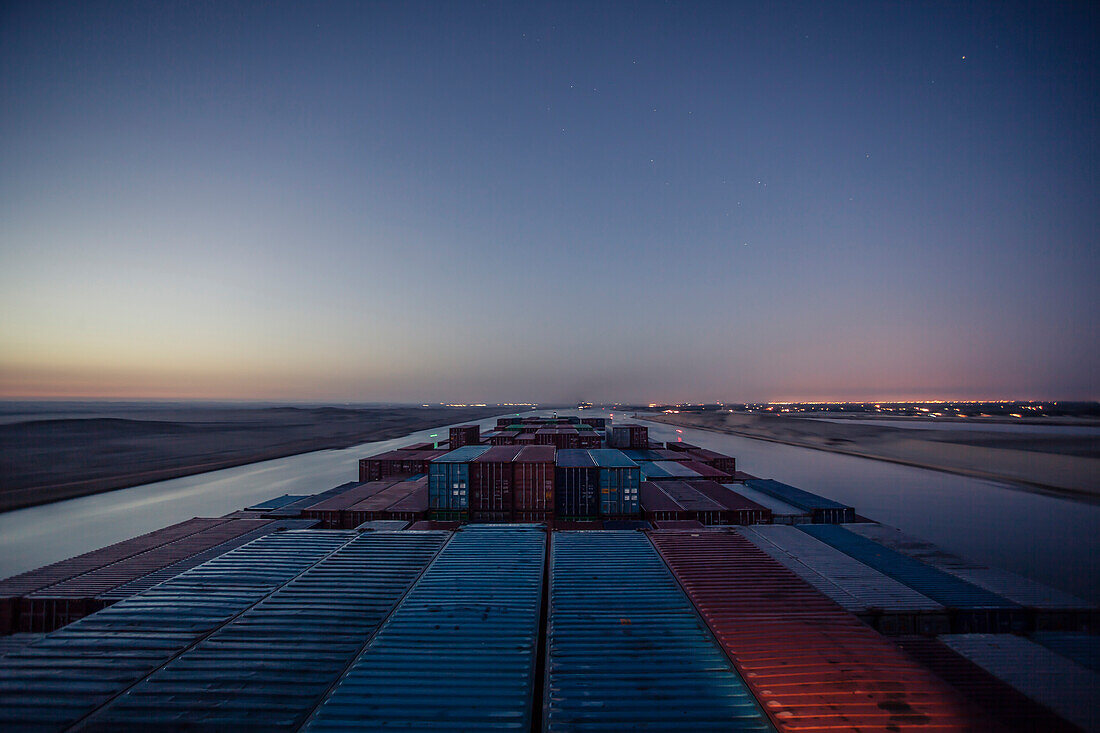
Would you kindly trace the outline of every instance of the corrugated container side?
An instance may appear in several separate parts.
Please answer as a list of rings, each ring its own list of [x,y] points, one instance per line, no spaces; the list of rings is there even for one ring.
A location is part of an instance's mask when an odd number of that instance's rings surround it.
[[[280,519],[271,521],[264,526],[198,553],[174,564],[125,584],[99,596],[100,599],[113,602],[135,595],[184,572],[266,535],[279,531],[312,529],[320,525],[316,519]]]
[[[837,525],[809,525],[799,525],[799,529],[847,554],[948,608],[952,618],[952,629],[956,631],[1024,631],[1026,616],[1022,607],[1000,596],[874,542]]]
[[[601,516],[605,518],[636,517],[640,512],[639,496],[641,479],[640,468],[620,451],[612,449],[589,450],[590,454],[599,467],[600,509]]]
[[[555,479],[555,507],[557,516],[572,518],[594,518],[599,516],[599,472],[595,462],[586,449],[558,451],[556,458]]]
[[[86,729],[108,731],[143,728],[174,728],[296,730],[348,667],[449,537],[444,532],[368,532],[351,541],[160,669],[102,709],[90,721]]]
[[[996,721],[1003,731],[1019,733],[1081,733],[1079,728],[1063,720],[1054,713],[951,649],[935,638],[924,636],[904,636],[894,639],[904,651],[949,684]]]
[[[940,636],[940,640],[950,648],[1064,719],[1087,731],[1100,731],[1100,675],[1022,637],[1008,634],[964,634]]]
[[[711,481],[689,481],[688,485],[721,505],[725,508],[730,523],[741,525],[760,524],[771,524],[773,516],[771,510],[752,501],[732,491],[721,484]]]
[[[313,505],[302,509],[300,513],[303,518],[310,518],[320,520],[325,528],[341,528],[343,523],[343,514],[344,510],[401,482],[402,478],[391,476],[388,478],[361,484]]]
[[[444,728],[475,731],[501,729],[530,731],[547,537],[544,530],[520,525],[501,526],[471,525],[458,532],[419,579],[306,725],[306,731],[394,728]]]
[[[662,490],[691,514],[690,519],[695,519],[706,525],[723,525],[730,524],[734,519],[725,507],[697,490],[687,483],[680,481],[667,481],[662,483]]]
[[[692,514],[661,489],[663,482],[642,481],[640,485],[640,507],[646,518],[652,521],[660,521],[693,519]]]
[[[417,495],[427,496],[428,484],[427,476],[413,481],[401,481],[341,511],[341,528],[352,529],[367,521],[393,519],[391,508],[398,505],[405,506],[410,502],[417,502]]]
[[[513,502],[513,461],[522,448],[513,445],[493,447],[470,462],[470,507],[472,520],[495,518],[507,519],[511,514]]]
[[[464,425],[449,428],[449,448],[455,449],[470,445],[478,445],[480,440],[480,427],[477,425]]]
[[[639,532],[558,532],[552,536],[549,604],[547,626],[543,731],[599,730],[614,731],[645,730],[771,730],[768,721],[652,547]]]
[[[963,700],[954,690],[903,654],[900,650],[737,533],[715,532],[652,532],[648,535],[775,723],[781,730],[814,731],[855,730],[903,730],[919,723],[924,730],[995,730],[994,726]]]
[[[356,536],[352,533],[306,530],[269,534],[50,634],[19,652],[0,658],[0,728],[64,730],[88,714],[331,553]]]
[[[526,446],[518,453],[513,461],[513,510],[517,517],[522,513],[532,512],[547,513],[547,517],[552,516],[555,504],[554,489],[556,450],[553,446]]]
[[[1006,598],[1033,610],[1035,628],[1049,630],[1096,630],[1099,617],[1095,606],[1080,598],[1013,573],[967,560],[947,552],[929,542],[903,533],[891,527],[871,522],[843,525],[850,531]]]
[[[696,461],[684,461],[679,464],[699,474],[704,479],[719,482],[728,482],[732,478],[729,474],[710,465]]]
[[[740,530],[741,534],[774,559],[847,610],[855,614],[880,632],[888,635],[905,634],[941,634],[950,631],[950,620],[946,609],[941,605],[830,546],[789,525],[761,525]]]
[[[809,512],[814,523],[832,523],[855,522],[854,508],[846,506],[840,503],[798,488],[770,479],[754,479],[745,482],[746,485],[756,490],[776,497],[785,502]]]
[[[772,522],[779,524],[799,524],[811,522],[811,517],[809,513],[802,509],[786,503],[770,495],[757,491],[746,485],[737,483],[720,484],[731,492],[742,498],[767,508],[772,514]]]
[[[20,603],[19,628],[20,632],[45,633],[60,628],[110,604],[113,600],[109,594],[118,587],[149,575],[234,538],[259,529],[269,524],[268,520],[235,519],[211,527],[207,529],[37,591],[23,598]]]

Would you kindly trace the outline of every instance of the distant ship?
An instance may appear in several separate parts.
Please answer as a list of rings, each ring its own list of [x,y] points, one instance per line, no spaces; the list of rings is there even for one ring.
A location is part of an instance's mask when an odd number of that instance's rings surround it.
[[[585,409],[592,408],[594,404],[587,402],[579,402],[577,405],[577,409]]]

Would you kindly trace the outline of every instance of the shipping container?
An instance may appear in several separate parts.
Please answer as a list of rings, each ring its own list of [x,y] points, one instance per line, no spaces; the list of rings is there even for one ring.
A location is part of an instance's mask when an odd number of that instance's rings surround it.
[[[333,552],[356,536],[353,532],[305,530],[269,534],[45,636],[22,651],[0,657],[0,728],[11,730],[64,730],[94,711]]]
[[[491,449],[487,446],[466,446],[449,452],[432,460],[429,467],[429,503],[432,510],[468,512],[469,462]]]
[[[643,480],[654,481],[668,481],[703,480],[704,476],[687,466],[687,462],[665,461],[643,461],[638,463]]]
[[[398,520],[408,522],[416,522],[425,518],[429,510],[429,487],[425,476],[423,481],[419,481],[413,491],[387,508],[385,512],[385,518],[391,520]]]
[[[42,567],[0,580],[0,635],[13,633],[18,630],[21,599],[25,596],[48,587],[94,571],[227,522],[229,518],[195,518]]]
[[[621,451],[629,458],[637,463],[644,461],[662,461],[668,459],[662,456],[660,451],[645,449],[625,449]]]
[[[599,516],[599,468],[587,450],[575,449],[557,451],[555,474],[555,507],[558,518],[594,518]]]
[[[357,655],[443,545],[449,535],[441,532],[371,532],[362,534],[182,654],[95,713],[86,723],[86,729],[106,731],[142,728],[172,728],[297,730]]]
[[[1054,713],[951,649],[937,639],[926,636],[907,636],[894,639],[905,652],[955,688],[966,698],[994,719],[1000,730],[1013,733],[1081,733],[1081,729],[1063,720]]]
[[[464,425],[450,428],[448,446],[452,450],[468,446],[478,445],[480,441],[480,427],[477,425]]]
[[[648,535],[778,728],[793,731],[951,730],[958,731],[995,730],[994,726],[974,709],[956,691],[905,655],[902,651],[741,536],[731,532],[652,532]]]
[[[264,512],[262,516],[266,518],[279,518],[283,519],[300,518],[302,510],[362,485],[360,481],[352,481],[332,488],[314,495],[308,496],[296,501],[278,508]]]
[[[772,514],[771,510],[736,493],[721,484],[711,481],[688,481],[688,485],[724,507],[728,523],[740,525],[759,524],[770,524],[772,520]]]
[[[557,532],[552,536],[546,646],[543,731],[601,730],[618,731],[772,730],[765,716],[643,533],[605,531],[601,532]]]
[[[305,726],[305,731],[402,729],[508,730],[529,731],[531,727],[546,548],[546,531],[521,525],[498,526],[470,525],[457,532],[380,628]]]
[[[907,556],[925,563],[974,585],[979,586],[1030,609],[1034,627],[1041,630],[1097,630],[1100,619],[1096,606],[1080,598],[1007,571],[970,561],[947,552],[928,542],[883,525],[869,522],[844,525],[846,529]]]
[[[855,518],[854,508],[842,504],[801,489],[770,479],[753,479],[745,482],[745,485],[762,493],[768,494],[809,513],[813,523],[832,523],[853,522]]]
[[[639,493],[641,480],[640,468],[620,451],[612,449],[589,450],[589,452],[599,469],[600,513],[604,518],[637,517],[640,513]]]
[[[408,529],[412,531],[441,530],[450,531],[456,530],[463,526],[461,522],[455,521],[420,520],[412,524]]]
[[[112,602],[106,594],[122,585],[144,577],[234,538],[265,526],[270,521],[259,519],[232,519],[202,531],[36,591],[21,598],[18,630],[22,632],[43,633],[55,630],[106,606]]]
[[[375,520],[393,519],[390,508],[414,495],[419,491],[427,491],[428,481],[426,476],[414,481],[400,481],[340,511],[340,528],[347,529],[354,529],[364,522]]]
[[[809,513],[802,509],[786,503],[768,494],[756,490],[744,484],[732,483],[720,484],[732,493],[742,498],[762,506],[771,511],[772,515],[772,523],[781,524],[799,524],[811,522],[811,517]]]
[[[428,472],[428,466],[432,460],[446,454],[447,450],[394,450],[361,460],[359,464],[360,468],[359,477],[361,482],[377,481],[395,475],[408,475]]]
[[[435,450],[435,444],[430,442],[421,442],[399,448],[398,450],[415,451],[420,451]]]
[[[710,465],[696,461],[685,461],[678,464],[697,473],[702,479],[713,481],[720,483],[729,482],[732,477],[723,471]]]
[[[700,450],[700,447],[680,440],[675,441],[669,441],[665,443],[666,449],[681,452],[692,450]]]
[[[597,449],[601,447],[603,443],[602,437],[595,433],[586,433],[582,432],[578,434],[578,439],[577,444],[579,448],[586,449]]]
[[[525,446],[516,456],[513,461],[513,511],[518,520],[521,513],[530,512],[547,513],[551,516],[555,506],[554,491],[556,449],[552,446]],[[544,521],[542,518],[534,521]]]
[[[1087,731],[1100,731],[1100,674],[1079,665],[1023,637],[1007,634],[959,634],[938,637],[945,645],[1033,700],[1051,710],[1063,719]]]
[[[946,607],[951,615],[952,630],[960,632],[1019,632],[1026,629],[1026,614],[1021,606],[998,595],[860,536],[840,525],[798,525],[799,529],[849,555]]]
[[[401,476],[390,476],[389,478],[360,484],[313,505],[302,509],[300,513],[301,517],[321,520],[323,528],[340,529],[343,524],[343,513],[346,509],[399,483],[403,480]]]
[[[110,604],[144,591],[158,584],[263,536],[279,531],[312,529],[320,525],[317,519],[273,519],[257,529],[238,536],[156,571],[101,594],[97,598],[105,600]]]
[[[697,462],[702,463],[730,476],[736,473],[736,462],[735,458],[721,453],[702,448],[693,448],[686,451],[691,460]]]
[[[663,521],[653,521],[654,528],[658,530],[687,530],[691,531],[708,529],[702,523],[695,520],[663,520]]]
[[[502,431],[498,431],[489,441],[492,446],[513,445],[516,439],[521,433],[517,430],[506,430]]]
[[[606,418],[602,418],[584,417],[579,421],[583,424],[588,425],[598,430],[602,430],[606,429]]]
[[[691,513],[673,499],[661,489],[662,485],[669,482],[663,482],[641,481],[639,493],[640,501],[640,508],[645,517],[652,521],[682,520],[691,518]]]
[[[771,557],[838,604],[884,634],[940,634],[950,632],[950,621],[947,611],[942,605],[807,534],[789,525],[763,525],[740,530],[743,535]]]
[[[469,463],[469,505],[471,521],[508,521],[511,517],[513,505],[513,461],[523,448],[515,445],[492,447]]]
[[[612,448],[635,449],[649,449],[648,428],[644,426],[633,424],[624,425],[613,425],[608,434],[608,443]]]
[[[248,507],[244,511],[265,512],[284,507],[307,498],[307,495],[293,495],[285,494]]]
[[[404,520],[370,520],[356,527],[355,531],[359,532],[392,531],[400,531],[408,528],[411,523]]]
[[[651,523],[645,520],[634,518],[627,518],[619,517],[617,518],[606,518],[602,520],[603,529],[608,530],[623,530],[632,531],[649,530],[653,528]]]

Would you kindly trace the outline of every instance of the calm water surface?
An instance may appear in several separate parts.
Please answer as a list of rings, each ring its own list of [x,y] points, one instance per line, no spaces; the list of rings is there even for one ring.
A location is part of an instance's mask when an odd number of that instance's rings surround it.
[[[1100,507],[1026,492],[995,482],[711,432],[641,421],[649,426],[653,440],[683,440],[738,457],[738,468],[758,476],[775,478],[856,507],[858,513],[929,540],[953,552],[990,565],[1000,566],[1100,603]],[[358,458],[429,438],[431,433],[446,433],[445,427],[416,432],[405,437],[337,450],[321,451],[177,479],[0,514],[0,578],[58,560],[195,516],[217,516],[281,494],[313,494],[356,478]],[[495,418],[479,423],[487,427],[495,424]],[[584,410],[585,415],[607,414]]]

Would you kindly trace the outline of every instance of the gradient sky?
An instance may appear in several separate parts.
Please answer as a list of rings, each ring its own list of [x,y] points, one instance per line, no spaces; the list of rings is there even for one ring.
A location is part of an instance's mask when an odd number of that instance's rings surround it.
[[[0,396],[178,397],[377,401],[890,399],[911,398],[1100,398],[1100,224],[1097,3],[997,2],[741,3],[236,3],[4,3],[0,17]]]

